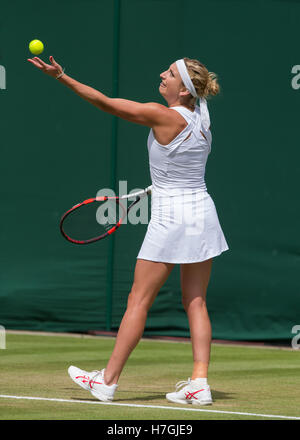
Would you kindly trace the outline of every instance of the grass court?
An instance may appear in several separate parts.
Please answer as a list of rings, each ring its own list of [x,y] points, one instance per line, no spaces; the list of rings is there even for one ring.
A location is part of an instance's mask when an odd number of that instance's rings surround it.
[[[83,335],[51,335],[12,333],[6,334],[6,349],[0,350],[1,377],[0,420],[270,420],[300,418],[300,378],[299,373],[300,351],[288,349],[232,345],[212,344],[211,363],[208,381],[211,387],[214,404],[209,406],[179,405],[169,403],[165,398],[166,393],[175,390],[175,384],[190,377],[192,366],[192,352],[190,343],[149,340],[143,339],[132,354],[123,371],[113,403],[103,403],[94,398],[90,393],[77,386],[68,376],[67,369],[71,364],[88,371],[104,368],[114,344],[114,338],[98,337]]]

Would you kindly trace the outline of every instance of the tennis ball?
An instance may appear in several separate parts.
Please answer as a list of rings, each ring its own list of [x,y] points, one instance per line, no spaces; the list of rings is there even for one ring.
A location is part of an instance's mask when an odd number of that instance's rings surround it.
[[[43,44],[40,40],[34,39],[29,44],[29,49],[32,54],[37,55],[38,55],[42,53],[44,49],[44,45]]]

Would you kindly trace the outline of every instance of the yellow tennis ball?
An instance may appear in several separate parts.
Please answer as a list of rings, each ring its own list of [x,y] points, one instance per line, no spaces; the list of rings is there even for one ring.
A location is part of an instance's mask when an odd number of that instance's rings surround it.
[[[44,45],[43,44],[40,40],[34,39],[29,44],[29,49],[32,54],[37,55],[38,55],[42,53],[44,49]]]

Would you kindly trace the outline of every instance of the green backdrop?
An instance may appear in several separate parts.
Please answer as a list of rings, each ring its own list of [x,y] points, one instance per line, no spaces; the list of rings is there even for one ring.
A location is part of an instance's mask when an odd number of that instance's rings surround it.
[[[219,76],[221,94],[209,101],[213,138],[212,152],[208,161],[206,179],[208,190],[214,200],[230,250],[215,259],[208,294],[208,306],[213,328],[213,337],[218,339],[255,340],[290,339],[292,326],[300,323],[299,278],[300,256],[298,177],[300,155],[299,142],[300,63],[297,32],[300,24],[300,1],[286,1],[114,0],[24,1],[2,2],[0,20],[0,64],[6,71],[6,88],[0,90],[1,132],[0,324],[11,329],[78,332],[97,330],[117,330],[125,309],[137,255],[146,230],[146,225],[126,225],[117,232],[114,239],[88,246],[73,246],[60,236],[58,225],[61,214],[75,203],[95,194],[104,187],[117,188],[119,181],[126,180],[129,190],[150,185],[146,141],[149,129],[113,117],[100,111],[26,61],[29,56],[28,42],[37,37],[46,45],[41,58],[47,62],[50,54],[65,68],[68,75],[107,94],[141,102],[154,101],[164,103],[158,92],[159,74],[177,59],[186,56],[198,59]],[[154,302],[147,321],[145,334],[189,336],[188,323],[181,304],[178,265]]]

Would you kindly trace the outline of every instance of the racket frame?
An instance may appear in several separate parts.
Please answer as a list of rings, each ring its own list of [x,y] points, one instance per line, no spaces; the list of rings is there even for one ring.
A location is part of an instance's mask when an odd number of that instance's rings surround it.
[[[59,225],[61,233],[66,240],[74,244],[83,245],[93,243],[103,239],[109,236],[115,232],[121,225],[128,214],[131,208],[135,205],[144,197],[150,194],[152,189],[152,185],[144,189],[131,194],[113,197],[109,196],[104,196],[89,198],[75,205],[63,214],[60,220],[60,224]],[[116,204],[122,209],[122,213],[121,217],[116,224],[107,231],[100,235],[90,239],[82,240],[75,239],[69,236],[65,231],[63,226],[65,221],[75,210],[79,209],[85,205],[97,202],[104,202],[110,200],[115,200]],[[126,210],[120,201],[123,200],[132,198],[136,196],[136,200],[133,201]]]

